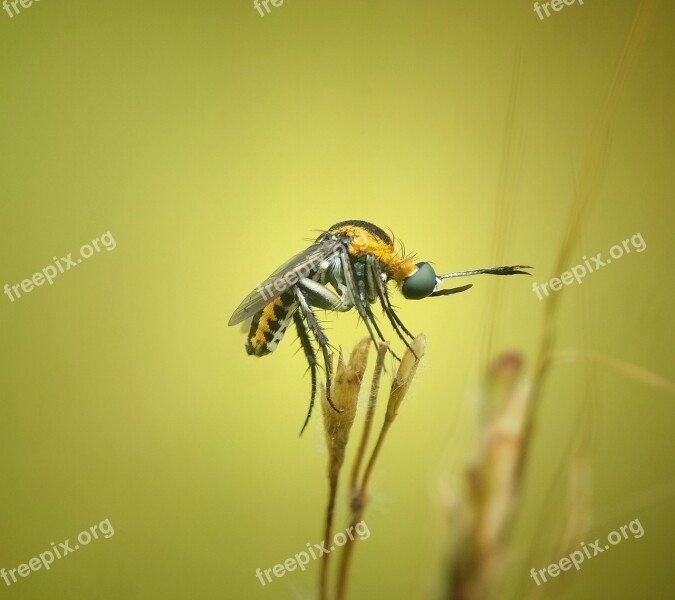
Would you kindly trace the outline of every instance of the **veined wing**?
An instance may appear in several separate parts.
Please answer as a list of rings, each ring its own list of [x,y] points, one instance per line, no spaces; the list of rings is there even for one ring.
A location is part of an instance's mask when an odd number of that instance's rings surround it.
[[[293,285],[301,277],[307,277],[314,272],[322,260],[330,255],[338,246],[341,242],[337,240],[328,240],[312,245],[289,260],[277,269],[262,283],[246,297],[232,315],[227,326],[233,326],[251,317]]]

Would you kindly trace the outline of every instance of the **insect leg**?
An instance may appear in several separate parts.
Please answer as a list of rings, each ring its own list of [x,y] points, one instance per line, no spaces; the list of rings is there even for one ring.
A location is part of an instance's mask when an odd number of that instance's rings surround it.
[[[309,409],[300,433],[301,436],[309,421],[313,408],[315,400],[317,385],[317,367],[318,363],[315,351],[313,347],[306,327],[299,312],[296,311],[293,315],[293,319],[295,324],[299,340],[308,363],[311,376],[311,395]]]
[[[371,269],[369,261],[375,258],[368,254],[364,265],[366,297],[367,301],[364,306],[378,335],[382,341],[386,341],[379,327],[376,316],[374,315],[370,306],[378,297],[377,285],[375,281],[373,270]],[[401,361],[400,357],[388,345],[388,350],[396,360]]]
[[[364,308],[372,325],[381,341],[386,342],[387,341],[384,336],[377,322],[376,316],[373,313],[369,303],[364,303]],[[396,360],[400,361],[401,359],[393,350],[389,345],[388,350]]]
[[[378,263],[373,257],[369,256],[368,263],[374,275],[376,289],[382,306],[383,310],[389,319],[392,326],[400,338],[412,352],[410,344],[401,331],[406,333],[412,340],[414,337],[402,322],[392,307],[388,295],[388,291],[382,277],[382,272]]]
[[[345,312],[351,309],[355,304],[351,288],[346,286],[342,298],[329,289],[323,284],[308,278],[301,278],[297,284],[302,290],[309,305],[313,307],[341,312]],[[381,341],[386,341],[378,325],[374,315],[368,303],[364,302],[364,308],[370,321],[379,337]],[[374,289],[371,293],[372,284],[372,277],[369,277],[369,294],[375,295]],[[393,356],[399,360],[401,359],[390,349]]]
[[[370,320],[368,312],[365,307],[365,289],[362,295],[356,284],[356,277],[346,247],[340,246],[340,256],[342,264],[345,283],[349,292],[353,298],[355,307],[365,324],[369,334],[376,348],[378,348],[378,344],[370,324]]]
[[[337,408],[332,401],[331,390],[332,370],[328,348],[328,340],[325,335],[313,312],[309,306],[303,293],[296,284],[293,289],[308,326],[314,337],[322,353],[324,361],[326,374],[326,398],[331,407],[337,412],[342,412],[342,409]]]
[[[321,283],[307,278],[301,278],[297,284],[304,293],[309,305],[315,307],[327,310],[332,310],[340,312],[345,312],[351,309],[355,304],[349,289],[346,289],[343,298],[337,295]],[[368,303],[364,303],[364,308],[373,326],[381,341],[386,341],[378,325],[374,315]],[[400,359],[390,347],[390,351],[395,358]]]

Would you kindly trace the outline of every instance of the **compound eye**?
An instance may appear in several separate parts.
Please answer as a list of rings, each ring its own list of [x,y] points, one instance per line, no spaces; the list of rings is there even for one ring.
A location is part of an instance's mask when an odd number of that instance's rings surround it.
[[[401,291],[404,297],[408,299],[421,299],[427,297],[435,290],[437,283],[436,275],[431,265],[427,262],[417,263],[417,271],[405,279],[401,287]]]

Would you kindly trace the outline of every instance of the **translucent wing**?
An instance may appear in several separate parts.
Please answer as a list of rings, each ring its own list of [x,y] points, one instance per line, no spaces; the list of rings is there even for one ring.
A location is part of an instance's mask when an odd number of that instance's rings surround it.
[[[290,287],[301,277],[306,277],[312,274],[318,267],[321,261],[335,251],[341,241],[327,240],[321,243],[314,244],[290,259],[276,270],[262,283],[246,297],[232,315],[228,323],[229,327],[235,325],[251,317],[269,303]]]

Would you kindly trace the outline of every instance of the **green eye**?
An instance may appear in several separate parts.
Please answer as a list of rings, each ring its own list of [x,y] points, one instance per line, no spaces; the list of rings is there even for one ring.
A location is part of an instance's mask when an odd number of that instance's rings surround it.
[[[408,299],[421,299],[427,297],[434,291],[437,284],[437,280],[435,272],[428,262],[417,263],[418,270],[410,276],[404,280],[401,289],[403,295]]]

